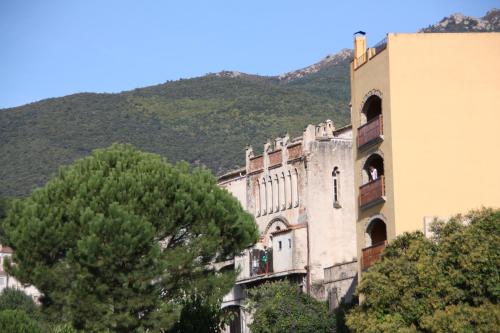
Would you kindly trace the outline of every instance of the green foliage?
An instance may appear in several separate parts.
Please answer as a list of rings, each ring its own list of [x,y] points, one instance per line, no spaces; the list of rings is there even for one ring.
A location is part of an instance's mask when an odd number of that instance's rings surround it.
[[[292,285],[287,281],[271,282],[267,282],[260,286],[249,290],[249,307],[254,311],[253,321],[250,327],[253,333],[283,333],[287,332],[314,333],[325,332],[329,333],[335,331],[335,320],[333,314],[329,314],[326,303],[318,301],[302,292],[297,285]]]
[[[364,274],[357,292],[364,295],[364,301],[349,314],[347,322],[353,332],[415,332],[419,331],[432,332],[490,332],[492,328],[499,328],[500,318],[500,308],[497,303],[500,292],[500,210],[485,209],[462,216],[457,216],[447,223],[441,222],[434,227],[435,239],[428,239],[418,232],[402,235],[395,239],[385,250],[380,261]],[[471,221],[468,225],[463,221]]]
[[[44,332],[41,326],[33,319],[28,316],[24,311],[20,310],[4,310],[0,312],[0,333],[40,333]]]
[[[17,289],[11,288],[4,288],[0,294],[0,311],[9,310],[17,310],[24,311],[28,315],[33,318],[40,318],[39,310],[31,297],[22,291]]]
[[[209,333],[220,333],[224,325],[224,313],[219,302],[213,302],[206,298],[201,297],[197,295],[193,295],[183,302],[183,306],[179,320],[167,333],[182,333],[186,332]]]
[[[341,302],[334,312],[336,327],[335,332],[338,333],[349,333],[351,332],[348,327],[346,321],[349,311],[359,304],[357,297],[356,297],[349,303]]]
[[[77,159],[88,155],[93,149],[106,147],[116,142],[130,143],[142,150],[157,153],[173,161],[185,160],[192,164],[208,166],[217,175],[244,164],[244,146],[251,143],[258,151],[268,138],[283,135],[288,131],[292,136],[300,135],[307,124],[332,119],[338,127],[349,122],[349,87],[348,60],[314,74],[310,79],[304,78],[293,83],[283,83],[273,78],[253,76],[223,77],[212,75],[162,84],[117,94],[78,94],[46,100],[10,109],[0,110],[0,195],[20,196],[28,194],[33,188],[44,185],[61,165],[68,165]]]
[[[4,218],[5,218],[7,212],[8,206],[8,199],[4,197],[0,197],[0,221]]]
[[[167,329],[176,321],[186,297],[192,294],[220,297],[230,289],[235,277],[235,272],[215,272],[209,264],[235,255],[256,241],[257,232],[253,217],[244,211],[238,201],[225,190],[219,188],[210,172],[199,168],[191,169],[184,162],[174,166],[167,163],[158,155],[141,152],[129,146],[115,145],[108,149],[94,151],[91,156],[76,162],[73,166],[62,168],[57,176],[23,200],[15,200],[3,225],[7,243],[14,249],[13,260],[17,265],[8,265],[8,271],[22,282],[35,285],[45,296],[41,299],[44,312],[54,319],[71,322],[75,328],[91,332],[113,331],[126,332]]]
[[[76,333],[77,331],[69,324],[62,324],[54,326],[51,332],[52,333]]]

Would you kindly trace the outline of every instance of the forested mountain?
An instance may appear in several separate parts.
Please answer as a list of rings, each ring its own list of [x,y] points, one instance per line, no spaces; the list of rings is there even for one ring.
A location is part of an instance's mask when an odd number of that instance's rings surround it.
[[[244,147],[251,143],[257,151],[268,138],[288,133],[292,136],[299,135],[307,124],[332,119],[337,127],[349,123],[349,63],[353,53],[346,49],[334,55],[330,55],[314,65],[275,77],[267,77],[230,71],[208,74],[202,77],[180,80],[115,94],[81,93],[58,98],[48,99],[18,107],[0,110],[0,196],[14,196],[25,195],[37,186],[43,185],[58,168],[88,154],[92,149],[108,146],[115,142],[128,142],[143,150],[159,153],[171,161],[185,160],[191,163],[206,166],[218,174],[244,164]],[[484,18],[474,20],[491,20],[473,31],[498,31],[498,10],[489,12]],[[453,25],[448,23],[443,26],[453,27],[453,31],[470,31],[471,19],[458,22],[455,18]],[[431,26],[425,31],[437,31]]]
[[[176,81],[116,94],[100,94],[84,93],[46,100],[10,109],[0,110],[0,195],[25,195],[34,187],[42,185],[58,168],[88,154],[92,149],[108,146],[115,142],[128,142],[143,150],[159,153],[171,161],[186,160],[191,163],[206,165],[217,174],[244,163],[244,149],[247,144],[252,144],[258,149],[269,137],[286,134],[298,135],[308,123],[331,119],[340,126],[349,122],[348,94],[349,89],[348,72],[348,57],[339,62],[323,68],[321,72],[314,73],[315,78],[305,77],[288,82],[275,77],[261,77],[232,72],[224,72],[197,78]]]

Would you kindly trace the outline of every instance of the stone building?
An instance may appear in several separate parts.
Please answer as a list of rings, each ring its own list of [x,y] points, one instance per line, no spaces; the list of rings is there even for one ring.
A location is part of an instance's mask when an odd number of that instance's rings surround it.
[[[287,279],[300,285],[304,291],[319,299],[328,300],[331,307],[335,307],[342,299],[350,301],[357,281],[355,210],[353,178],[352,133],[350,126],[338,129],[329,120],[316,126],[308,125],[302,136],[291,140],[286,136],[265,144],[262,154],[255,156],[251,146],[246,151],[246,167],[219,177],[219,184],[238,198],[244,209],[254,215],[260,232],[260,239],[256,245],[228,264],[227,269],[239,268],[240,272],[233,290],[224,299],[223,306],[237,315],[228,332],[248,332],[249,314],[243,310],[245,290],[269,280]]]

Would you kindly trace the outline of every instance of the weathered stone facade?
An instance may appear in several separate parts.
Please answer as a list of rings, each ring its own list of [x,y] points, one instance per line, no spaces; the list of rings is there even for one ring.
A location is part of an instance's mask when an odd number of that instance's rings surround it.
[[[350,299],[356,282],[356,246],[355,205],[353,179],[352,134],[350,126],[335,130],[334,125],[330,120],[316,126],[308,125],[302,136],[291,140],[286,136],[265,144],[263,154],[255,156],[251,147],[246,149],[246,167],[227,174],[219,178],[219,184],[238,198],[244,208],[254,215],[261,235],[257,244],[234,260],[234,266],[240,269],[235,288],[230,295],[225,297],[223,306],[231,307],[234,312],[244,303],[244,290],[267,280],[287,278],[300,284],[304,291],[319,299],[331,299],[335,294],[335,306],[343,298]],[[248,315],[240,311],[242,327],[232,328],[230,332],[249,332],[247,327]]]

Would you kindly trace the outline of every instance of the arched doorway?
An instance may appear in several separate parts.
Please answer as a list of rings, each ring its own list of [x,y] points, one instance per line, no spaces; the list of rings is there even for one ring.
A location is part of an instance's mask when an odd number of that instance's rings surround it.
[[[226,333],[241,333],[242,331],[241,314],[241,310],[240,312],[241,307],[237,305],[233,305],[225,308],[224,309],[224,310],[226,314],[230,319],[230,320],[224,331]]]

